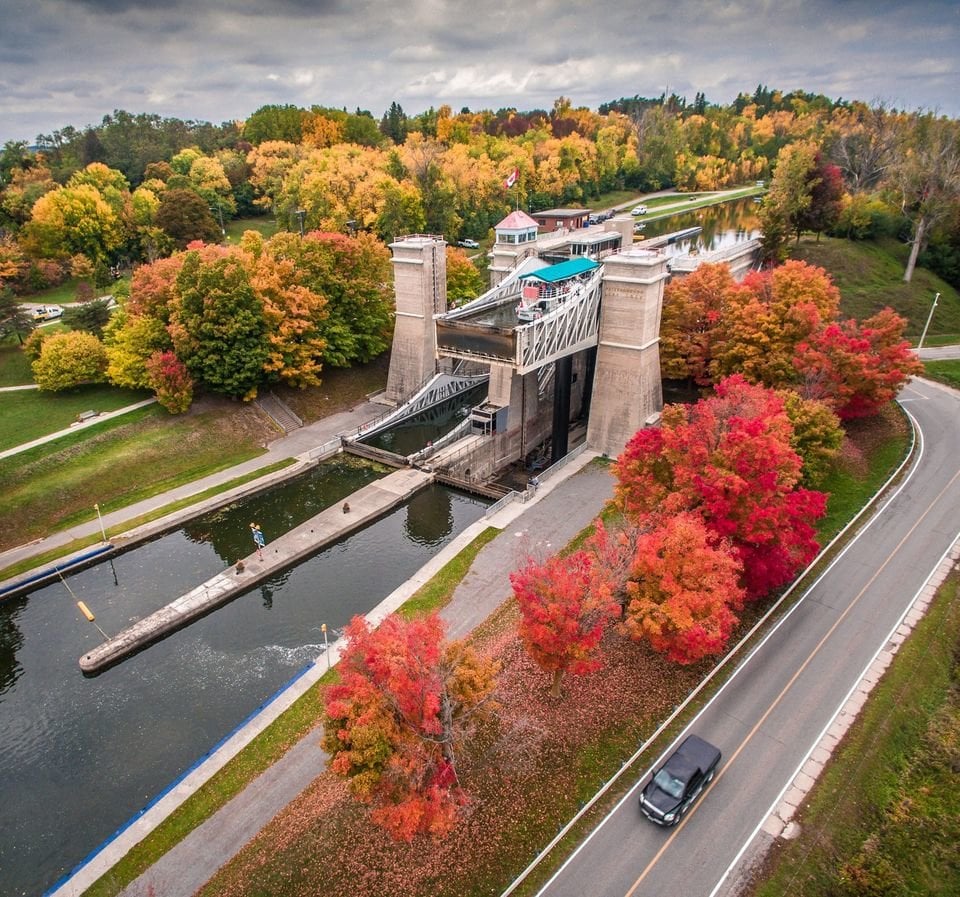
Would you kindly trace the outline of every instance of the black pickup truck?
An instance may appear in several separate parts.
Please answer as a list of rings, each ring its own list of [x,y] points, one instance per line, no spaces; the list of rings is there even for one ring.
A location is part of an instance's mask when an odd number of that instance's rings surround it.
[[[720,761],[721,753],[717,748],[695,735],[689,735],[654,775],[641,793],[639,801],[641,810],[647,818],[657,824],[667,826],[676,825],[713,778]]]

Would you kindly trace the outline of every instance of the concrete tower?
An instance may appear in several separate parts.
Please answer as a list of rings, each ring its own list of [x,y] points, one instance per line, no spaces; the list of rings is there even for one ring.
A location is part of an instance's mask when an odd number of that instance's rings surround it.
[[[659,333],[664,283],[669,277],[666,256],[659,252],[634,247],[606,257],[604,261],[603,288],[596,363],[586,443],[592,448],[611,457],[619,455],[629,438],[662,410],[662,391],[659,356]]]
[[[386,393],[386,400],[399,404],[406,399],[436,371],[436,330],[432,316],[447,311],[445,241],[439,236],[411,235],[392,243],[396,311],[395,328]]]

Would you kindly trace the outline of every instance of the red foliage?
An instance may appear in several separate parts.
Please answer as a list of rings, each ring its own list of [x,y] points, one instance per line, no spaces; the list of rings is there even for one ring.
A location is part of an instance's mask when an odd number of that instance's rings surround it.
[[[185,412],[190,406],[193,396],[193,381],[185,366],[172,351],[158,352],[153,354],[144,364],[152,387],[155,391],[158,402],[172,414]]]
[[[393,614],[372,630],[362,617],[355,617],[347,628],[348,645],[340,663],[341,681],[327,690],[324,747],[332,755],[330,769],[350,780],[350,790],[359,799],[374,806],[371,817],[397,839],[410,841],[417,833],[442,834],[450,829],[467,799],[458,782],[455,763],[456,748],[489,708],[496,664],[482,660],[461,642],[445,643],[442,621],[435,615],[406,622]]]
[[[718,384],[715,395],[691,406],[677,405],[665,407],[659,431],[641,430],[630,441],[616,463],[618,502],[625,514],[635,521],[694,510],[718,537],[729,538],[743,566],[743,583],[750,598],[756,598],[787,582],[818,551],[812,524],[825,510],[825,495],[798,488],[802,461],[790,445],[792,429],[781,400],[773,391],[747,384],[741,376],[733,376]]]
[[[565,557],[553,556],[542,565],[529,558],[524,567],[510,574],[510,578],[521,614],[519,632],[528,651],[541,669],[554,674],[552,693],[558,694],[562,675],[568,672],[580,676],[598,670],[602,664],[598,651],[606,622],[616,614],[618,609],[612,598],[612,592],[592,554],[582,550]]]
[[[903,335],[906,321],[890,309],[886,308],[860,324],[853,320],[827,326],[797,347],[794,362],[796,368],[805,380],[805,392],[808,397],[821,399],[832,405],[841,419],[848,420],[875,415],[883,405],[892,400],[909,377],[922,372],[922,367]]]
[[[727,541],[716,539],[697,514],[685,513],[667,518],[637,540],[633,568],[626,586],[629,599],[624,626],[631,637],[648,641],[652,648],[678,663],[689,664],[709,655],[722,652],[737,621],[732,609],[742,606],[744,591],[737,584],[740,566]]]

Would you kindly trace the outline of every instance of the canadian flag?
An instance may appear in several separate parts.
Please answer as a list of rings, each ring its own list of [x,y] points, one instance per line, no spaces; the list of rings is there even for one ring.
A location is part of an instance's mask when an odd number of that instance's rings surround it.
[[[518,178],[519,174],[518,168],[515,168],[510,174],[504,182],[505,189],[510,189],[516,182]]]

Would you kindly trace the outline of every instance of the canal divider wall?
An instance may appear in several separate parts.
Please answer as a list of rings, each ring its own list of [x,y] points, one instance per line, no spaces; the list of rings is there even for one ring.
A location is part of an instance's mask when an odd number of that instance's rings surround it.
[[[139,621],[82,656],[79,662],[84,673],[94,673],[115,664],[157,640],[179,629],[274,575],[281,570],[290,567],[339,538],[366,525],[393,508],[433,481],[433,473],[405,467],[352,493],[344,503],[328,508],[267,544],[260,553],[254,552],[161,609]]]

